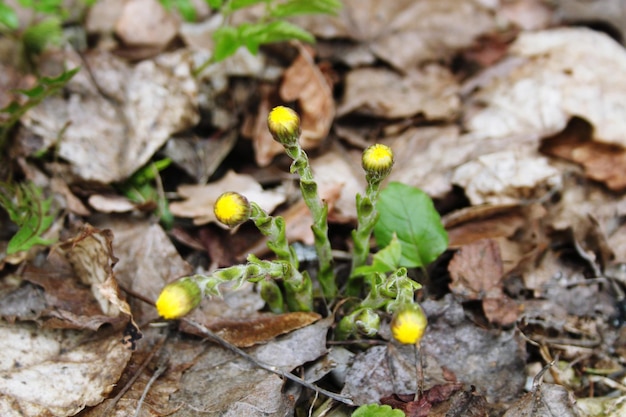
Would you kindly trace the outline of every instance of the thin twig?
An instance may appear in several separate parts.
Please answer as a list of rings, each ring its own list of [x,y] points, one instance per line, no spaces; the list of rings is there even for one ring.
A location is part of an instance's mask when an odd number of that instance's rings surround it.
[[[198,330],[209,339],[217,343],[221,346],[244,358],[259,367],[265,370],[276,374],[317,392],[335,400],[351,406],[355,405],[352,399],[326,390],[306,381],[305,380],[290,373],[282,371],[282,370],[274,366],[258,360],[241,349],[223,339],[204,326],[196,322],[189,319],[183,319],[185,322]]]
[[[134,417],[138,417],[143,403],[152,385],[165,371],[168,367],[168,360],[164,357],[160,359],[156,369],[146,385],[142,394],[137,404],[136,410],[134,416]]]

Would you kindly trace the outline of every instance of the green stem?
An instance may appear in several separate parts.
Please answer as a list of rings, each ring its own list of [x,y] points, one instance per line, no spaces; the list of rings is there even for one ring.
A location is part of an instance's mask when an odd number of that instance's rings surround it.
[[[366,264],[370,251],[370,239],[379,215],[375,207],[375,204],[379,195],[381,180],[367,176],[366,178],[368,183],[365,196],[358,194],[356,198],[357,218],[358,224],[356,229],[352,231],[352,235],[354,246],[351,271],[346,290],[347,296],[360,296],[362,279],[359,277],[354,276],[355,269]]]
[[[300,188],[305,202],[311,213],[313,220],[312,230],[314,235],[314,239],[319,265],[318,279],[322,288],[322,291],[326,300],[333,300],[337,294],[337,289],[333,269],[332,254],[330,242],[328,236],[328,225],[327,221],[328,209],[327,205],[323,203],[318,194],[317,185],[314,179],[307,155],[301,147],[297,143],[293,145],[285,145],[286,152],[293,160],[290,171],[299,175],[300,179]]]
[[[280,259],[289,262],[296,270],[300,267],[294,248],[289,245],[286,235],[286,227],[284,218],[271,216],[266,212],[256,203],[250,201],[251,211],[250,219],[253,220],[256,226],[262,234],[268,238],[267,247]]]

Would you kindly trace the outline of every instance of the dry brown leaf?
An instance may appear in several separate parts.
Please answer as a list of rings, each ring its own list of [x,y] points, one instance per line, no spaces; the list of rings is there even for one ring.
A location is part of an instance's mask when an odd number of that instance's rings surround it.
[[[242,127],[242,135],[252,139],[256,163],[261,167],[269,166],[275,156],[284,153],[284,147],[275,141],[268,129],[267,124],[267,117],[272,108],[269,98],[270,94],[269,89],[261,87],[260,91],[261,97],[257,110],[256,115],[248,115]]]
[[[505,206],[496,206],[485,205],[481,206],[471,206],[467,208],[456,211],[445,216],[442,221],[448,233],[449,243],[449,248],[455,248],[463,246],[479,240],[488,238],[509,237],[513,235],[519,228],[526,224],[526,218],[519,206],[503,205]]]
[[[458,94],[458,84],[449,70],[441,66],[432,64],[421,70],[410,70],[405,75],[383,68],[367,68],[355,69],[348,73],[345,82],[345,93],[338,111],[338,115],[344,115],[348,113],[355,113],[387,118],[411,117],[421,114],[428,120],[452,120],[460,109],[460,100]]]
[[[332,83],[315,62],[310,48],[303,46],[299,48],[300,53],[291,65],[284,73],[279,93],[282,99],[288,102],[297,101],[301,120],[302,131],[300,141],[304,149],[311,149],[319,146],[322,140],[327,136],[335,116],[335,104],[332,92]]]
[[[129,66],[123,61],[105,53],[88,55],[86,59],[95,80],[99,82],[98,86],[108,97],[102,96],[90,77],[84,69],[68,83],[69,97],[53,96],[28,112],[22,121],[27,130],[22,134],[27,137],[29,132],[43,138],[43,148],[57,146],[59,157],[69,162],[72,174],[86,180],[107,183],[124,180],[147,162],[172,134],[193,126],[199,118],[196,106],[197,82],[191,74],[191,58],[184,51],[162,54],[152,60],[144,60],[134,66]],[[84,65],[77,56],[67,52],[68,67]],[[60,141],[59,132],[64,132]]]
[[[592,179],[606,184],[611,190],[622,191],[626,189],[626,150],[622,146],[607,144],[590,140],[592,133],[591,126],[579,119],[574,119],[568,125],[566,129],[553,137],[542,141],[541,151],[549,155],[565,159],[582,165],[587,176]]]
[[[270,213],[279,205],[285,201],[285,195],[279,190],[264,190],[254,177],[229,171],[222,179],[207,185],[183,185],[178,188],[178,194],[187,200],[180,202],[174,202],[170,203],[170,209],[173,214],[180,217],[189,217],[194,219],[194,224],[199,225],[217,221],[213,209],[214,203],[221,194],[228,191],[233,191],[244,195],[249,201],[254,202]]]
[[[456,51],[470,45],[474,38],[483,33],[491,32],[496,26],[495,19],[485,2],[478,0],[466,1],[461,4],[456,0],[397,0],[392,3],[382,0],[345,0],[339,16],[335,18],[310,16],[299,19],[297,22],[321,38],[349,38],[365,44],[372,53],[401,71],[416,67],[426,61],[436,61],[449,59]]]
[[[466,112],[465,127],[480,138],[511,138],[532,136],[536,138],[553,134],[564,129],[570,118],[577,116],[587,120],[594,126],[593,139],[626,147],[626,109],[623,105],[623,92],[626,88],[626,52],[624,48],[605,34],[582,28],[561,28],[551,30],[521,33],[509,50],[509,58],[488,71],[494,76],[485,82],[482,90],[473,94],[469,104],[475,103],[475,110]]]
[[[482,300],[483,308],[488,321],[508,326],[517,320],[517,303],[504,294],[502,287],[502,282],[504,271],[499,245],[494,239],[483,239],[462,247],[453,257],[449,264],[448,268],[452,282],[448,285],[453,293],[465,300]]]
[[[210,323],[202,323],[216,334],[233,345],[240,347],[248,347],[262,343],[266,343],[281,335],[291,332],[311,324],[320,319],[321,315],[311,312],[293,312],[282,314],[266,314],[260,313],[238,319],[234,319],[225,315],[221,317],[210,320]],[[195,327],[189,325],[185,322],[182,322],[180,328],[181,330],[191,334],[201,335]]]
[[[477,205],[486,203],[496,205],[511,204],[540,198],[552,191],[562,188],[561,173],[549,164],[547,158],[537,155],[526,155],[513,151],[504,151],[496,153],[481,155],[476,159],[462,165],[455,170],[452,182],[464,188],[466,195],[473,205]]]
[[[512,405],[502,417],[517,417],[532,416],[555,417],[579,417],[580,415],[576,406],[576,400],[573,394],[561,385],[544,383],[534,388],[531,392],[526,394]]]
[[[135,294],[139,294],[149,300],[155,300],[166,283],[192,272],[190,266],[183,260],[167,235],[159,225],[135,219],[110,219],[106,218],[97,223],[99,227],[104,227],[113,230],[115,254],[119,260],[115,266],[115,274],[121,286]],[[133,305],[133,313],[137,321],[146,322],[158,317],[154,307],[137,300]]]
[[[87,406],[93,406],[103,401],[116,384],[132,353],[122,342],[123,337],[121,332],[104,335],[63,330],[46,330],[31,324],[8,325],[0,321],[0,414],[7,417],[20,416],[34,417],[45,416],[72,416]]]

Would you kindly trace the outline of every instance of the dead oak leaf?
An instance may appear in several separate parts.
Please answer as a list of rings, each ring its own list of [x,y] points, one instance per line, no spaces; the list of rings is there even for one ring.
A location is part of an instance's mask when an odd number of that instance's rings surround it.
[[[264,190],[254,177],[229,171],[223,178],[218,181],[205,185],[183,185],[178,188],[178,194],[186,200],[179,202],[170,203],[170,210],[175,216],[193,218],[196,225],[200,225],[216,221],[213,209],[214,203],[221,194],[227,191],[233,191],[242,194],[250,201],[257,203],[266,211],[270,213],[279,205],[285,201],[285,195],[281,191],[273,190]]]

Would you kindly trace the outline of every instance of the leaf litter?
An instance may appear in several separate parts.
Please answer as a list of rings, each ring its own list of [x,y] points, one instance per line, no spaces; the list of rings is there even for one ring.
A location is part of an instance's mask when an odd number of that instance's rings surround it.
[[[258,252],[259,237],[242,228],[240,242],[212,224],[212,204],[221,192],[234,188],[271,211],[288,214],[290,242],[312,243],[307,214],[293,195],[288,174],[261,180],[261,168],[284,163],[266,132],[264,118],[273,105],[288,101],[300,110],[314,170],[321,177],[337,240],[347,240],[341,229],[355,220],[352,200],[362,185],[357,154],[374,140],[392,146],[397,158],[390,180],[417,186],[436,199],[450,235],[449,251],[431,269],[420,296],[430,324],[421,346],[426,392],[416,401],[415,351],[389,342],[388,322],[374,347],[357,343],[329,348],[330,319],[314,315],[269,315],[253,286],[222,289],[224,298],[206,300],[190,317],[266,364],[303,375],[362,404],[383,402],[405,410],[406,415],[619,415],[624,405],[625,311],[624,166],[623,46],[599,31],[577,27],[548,28],[551,23],[602,19],[622,30],[621,21],[584,2],[554,2],[553,10],[533,0],[382,2],[348,0],[337,18],[303,17],[295,19],[321,38],[316,47],[263,48],[256,58],[241,50],[232,60],[210,66],[196,79],[191,70],[211,54],[210,32],[219,26],[219,16],[211,16],[207,22],[179,24],[156,5],[153,16],[168,18],[169,29],[152,36],[148,22],[130,13],[124,17],[115,2],[98,2],[88,20],[101,42],[84,55],[58,50],[48,58],[48,68],[84,67],[61,96],[52,97],[23,117],[11,151],[28,177],[38,176],[47,189],[64,190],[68,229],[46,258],[37,250],[3,266],[0,284],[1,348],[0,414],[6,415],[132,415],[139,406],[143,415],[293,415],[309,407],[312,394],[222,347],[204,343],[193,326],[147,327],[157,316],[151,304],[164,284],[195,270],[202,273],[224,263],[235,251]],[[116,186],[156,156],[170,156],[177,167],[161,174],[173,214],[183,220],[170,232],[134,209],[118,215],[97,196],[116,195]],[[34,163],[33,155],[48,150],[59,156]],[[104,13],[112,13],[106,26],[95,25]],[[81,229],[79,215],[96,227]],[[349,415],[349,410],[333,407],[336,415]],[[117,40],[102,35],[115,29]],[[133,322],[141,324],[143,340]],[[89,201],[93,215],[82,204]]]

